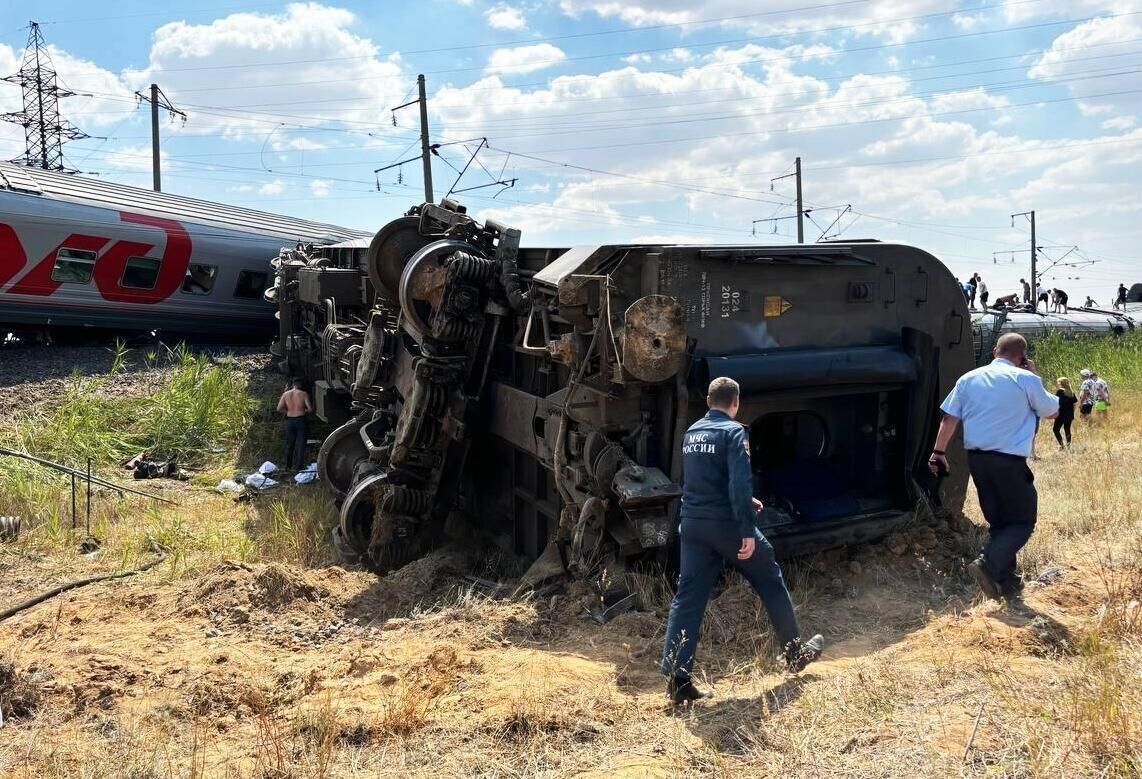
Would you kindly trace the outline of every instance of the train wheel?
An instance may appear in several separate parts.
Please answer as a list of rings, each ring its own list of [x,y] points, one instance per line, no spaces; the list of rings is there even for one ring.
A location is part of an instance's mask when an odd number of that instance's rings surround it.
[[[333,490],[338,498],[345,496],[353,485],[354,470],[359,462],[368,459],[369,453],[361,437],[361,429],[366,423],[367,419],[363,416],[358,416],[334,430],[323,442],[318,454],[318,477]]]
[[[365,265],[367,273],[377,293],[395,303],[399,298],[399,288],[402,272],[409,259],[421,248],[437,239],[433,237],[422,236],[419,231],[420,217],[410,216],[394,220],[383,227],[374,237],[370,244],[366,257]]]

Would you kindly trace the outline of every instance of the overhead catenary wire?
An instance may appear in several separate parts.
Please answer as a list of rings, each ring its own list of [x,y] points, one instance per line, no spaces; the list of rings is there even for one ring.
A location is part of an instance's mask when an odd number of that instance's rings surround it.
[[[871,51],[960,40],[1014,32],[1063,26],[1074,26],[1097,19],[1124,18],[1139,15],[1142,11],[1125,11],[1115,13],[1053,20],[987,30],[979,30],[919,39],[904,40],[847,49],[851,52]],[[784,41],[801,36],[814,36],[883,26],[887,24],[918,21],[926,19],[951,16],[962,11],[958,10],[881,19],[873,22],[815,28],[786,33],[730,39],[692,44],[688,48],[699,48],[756,43],[760,41]],[[339,62],[348,62],[372,59],[375,55],[360,56],[311,58],[254,63],[243,63],[148,69],[150,74],[244,69]],[[667,46],[583,55],[550,60],[533,60],[529,65],[563,65],[573,62],[672,51],[679,47]],[[443,75],[487,70],[487,65],[422,71],[427,75]],[[392,76],[379,77],[376,81],[406,81],[404,73]]]

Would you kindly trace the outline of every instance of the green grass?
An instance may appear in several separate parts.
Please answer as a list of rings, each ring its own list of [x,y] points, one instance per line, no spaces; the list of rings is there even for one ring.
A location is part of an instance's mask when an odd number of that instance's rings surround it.
[[[229,365],[214,363],[208,355],[196,354],[183,347],[145,355],[143,368],[154,370],[151,384],[140,390],[134,377],[130,383],[122,380],[127,368],[128,351],[120,344],[110,372],[92,377],[72,376],[63,391],[63,397],[49,402],[32,402],[16,412],[11,423],[0,428],[0,445],[84,470],[89,458],[94,470],[107,470],[143,451],[156,460],[175,459],[182,465],[199,468],[222,465],[246,437],[255,405],[247,394],[247,376]],[[5,457],[0,472],[0,495],[5,513],[21,515],[46,538],[68,538],[71,520],[70,477],[24,460]],[[120,513],[123,502],[96,488],[97,499],[93,501],[93,531],[97,534]],[[80,485],[77,514],[80,525],[85,522],[84,488]]]
[[[227,365],[213,363],[208,355],[198,355],[181,346],[164,356],[173,369],[162,372],[153,391],[146,394],[125,395],[114,382],[124,369],[123,348],[109,373],[93,377],[72,377],[61,402],[49,405],[32,404],[16,413],[13,426],[0,433],[0,440],[5,446],[80,467],[90,458],[94,467],[115,465],[143,451],[158,459],[174,458],[188,465],[199,466],[212,461],[238,443],[247,431],[253,406],[246,393],[246,376]]]
[[[1052,388],[1055,378],[1065,376],[1072,378],[1072,387],[1077,391],[1080,370],[1087,368],[1093,369],[1110,384],[1111,388],[1142,387],[1142,332],[1135,332],[1116,338],[1081,338],[1065,339],[1055,335],[1031,341],[1031,351],[1040,374]]]

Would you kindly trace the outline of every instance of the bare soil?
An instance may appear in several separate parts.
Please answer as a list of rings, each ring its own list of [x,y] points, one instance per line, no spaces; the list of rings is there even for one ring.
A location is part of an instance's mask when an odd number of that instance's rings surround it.
[[[763,608],[744,582],[729,575],[710,605],[698,654],[700,671],[717,696],[688,710],[670,710],[657,669],[669,591],[651,576],[639,581],[640,607],[600,626],[589,617],[590,590],[582,581],[539,595],[503,596],[477,582],[494,575],[493,552],[471,543],[442,549],[382,579],[366,571],[259,551],[269,533],[283,533],[297,544],[264,547],[282,551],[326,535],[304,524],[300,489],[250,505],[185,484],[187,501],[171,516],[140,514],[121,520],[163,530],[176,554],[148,574],[75,590],[0,623],[0,775],[15,777],[722,777],[1124,777],[1142,774],[1142,729],[1135,715],[1142,702],[1142,576],[1137,479],[1116,465],[1126,444],[1103,447],[1094,431],[1083,430],[1085,450],[1051,452],[1034,465],[1041,487],[1040,526],[1022,561],[1029,581],[1022,608],[983,600],[962,573],[983,534],[972,495],[967,515],[920,523],[882,542],[789,562],[786,571],[804,629],[828,636],[824,658],[794,678],[779,669]],[[134,563],[146,558],[138,532],[126,533],[93,559],[77,555],[70,543],[0,544],[0,606],[67,579],[114,568],[124,548]]]

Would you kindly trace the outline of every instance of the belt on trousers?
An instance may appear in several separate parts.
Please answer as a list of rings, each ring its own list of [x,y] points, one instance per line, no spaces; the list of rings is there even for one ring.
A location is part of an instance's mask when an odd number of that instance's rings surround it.
[[[970,454],[978,454],[989,455],[1018,460],[1026,460],[1026,456],[991,450],[967,449],[966,451]]]

